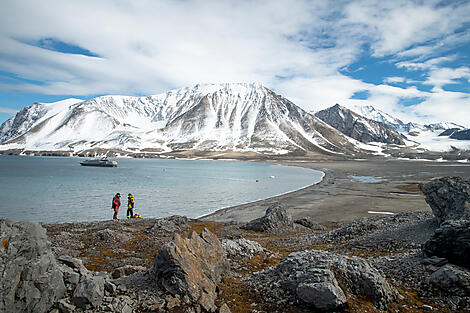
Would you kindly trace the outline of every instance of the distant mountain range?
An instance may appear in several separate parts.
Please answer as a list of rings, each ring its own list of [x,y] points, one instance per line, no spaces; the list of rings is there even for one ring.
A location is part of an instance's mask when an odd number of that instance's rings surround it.
[[[13,118],[5,122],[0,128],[1,149],[51,150],[80,151],[97,148],[136,151],[166,152],[179,150],[242,151],[254,151],[264,153],[279,154],[296,151],[308,151],[329,154],[355,153],[361,150],[351,139],[300,108],[291,102],[259,84],[218,84],[216,85],[197,85],[191,88],[183,88],[158,95],[145,97],[105,96],[85,101],[70,100],[47,104],[37,103],[23,109]]]
[[[208,84],[174,90],[158,95],[143,97],[117,96],[105,96],[87,100],[69,99],[53,103],[37,103],[25,108],[0,126],[0,150],[33,151],[68,151],[74,154],[95,149],[116,150],[132,153],[162,153],[191,150],[198,151],[228,151],[253,152],[266,154],[309,153],[332,155],[356,155],[380,152],[381,145],[406,146],[419,145],[420,134],[455,129],[449,135],[467,139],[468,131],[453,123],[427,125],[407,124],[371,107],[363,107],[350,110],[338,105],[311,115],[288,100],[259,84]],[[470,148],[470,141],[462,140],[461,148]],[[457,141],[441,135],[441,140]]]

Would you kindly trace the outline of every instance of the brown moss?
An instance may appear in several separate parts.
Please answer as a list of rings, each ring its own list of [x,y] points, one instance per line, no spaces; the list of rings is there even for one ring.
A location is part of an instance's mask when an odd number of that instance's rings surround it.
[[[418,186],[420,184],[417,182],[412,182],[405,184],[396,186],[396,188],[404,191],[410,193],[417,194],[421,194],[421,192]]]
[[[213,233],[218,234],[219,230],[225,226],[225,223],[221,222],[202,221],[198,220],[190,220],[190,224],[191,230],[189,231],[194,231],[198,234],[202,232],[204,228],[206,228]]]

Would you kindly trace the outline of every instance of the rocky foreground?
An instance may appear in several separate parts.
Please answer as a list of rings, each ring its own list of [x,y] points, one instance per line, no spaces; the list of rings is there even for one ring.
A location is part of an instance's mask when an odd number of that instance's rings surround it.
[[[45,224],[0,220],[0,293],[0,312],[313,312],[331,311],[340,312],[425,312],[470,312],[470,180],[446,177],[420,186],[433,212],[413,212],[359,219],[346,223],[316,223],[311,217],[293,221],[287,210],[279,204],[268,207],[265,216],[242,225],[232,223],[206,222],[175,216],[162,219],[140,219],[81,223]]]

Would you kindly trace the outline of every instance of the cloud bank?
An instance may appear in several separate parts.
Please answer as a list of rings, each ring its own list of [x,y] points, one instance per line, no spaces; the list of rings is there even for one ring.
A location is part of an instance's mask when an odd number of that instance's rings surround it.
[[[7,79],[0,80],[0,91],[82,96],[104,94],[149,95],[199,83],[244,82],[259,82],[281,94],[307,110],[317,110],[339,103],[345,105],[370,104],[406,120],[438,121],[447,120],[470,126],[469,61],[462,49],[470,43],[470,3],[466,1],[441,2],[437,1],[287,1],[164,1],[127,1],[123,0],[83,1],[27,1],[18,0],[0,2],[0,70]],[[380,80],[369,79],[367,70],[373,62],[394,68],[394,73],[382,73]],[[355,93],[367,91],[368,97],[363,99],[354,98]]]

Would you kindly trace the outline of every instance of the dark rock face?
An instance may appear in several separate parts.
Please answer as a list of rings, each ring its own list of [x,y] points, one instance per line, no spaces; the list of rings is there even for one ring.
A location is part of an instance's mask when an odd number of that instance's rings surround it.
[[[391,144],[397,144],[401,145],[405,144],[403,135],[401,135],[391,127],[383,123],[371,120],[357,114],[337,104],[336,105],[327,109],[315,113],[315,116],[319,118],[334,128],[346,135],[357,140],[365,143],[374,142],[381,142]]]
[[[258,231],[265,232],[280,233],[284,233],[293,229],[293,224],[292,217],[288,214],[286,209],[279,204],[281,203],[276,203],[268,208],[266,211],[265,216],[251,221],[241,227],[242,229]]]
[[[368,261],[358,258],[352,258],[316,250],[311,250],[293,253],[283,259],[279,265],[254,275],[249,278],[250,283],[257,288],[259,292],[269,294],[273,301],[278,301],[286,297],[286,293],[293,297],[311,305],[316,310],[331,310],[338,309],[346,303],[347,295],[351,294],[363,296],[369,298],[375,306],[381,310],[386,310],[388,302],[394,299],[395,293],[387,282],[376,269],[371,266]]]
[[[425,200],[431,208],[439,223],[440,224],[447,220],[460,219],[470,219],[470,179],[466,179],[459,177],[445,177],[425,184],[420,184],[419,187],[425,196]]]
[[[460,131],[460,128],[449,128],[451,129],[446,129],[446,130],[439,134],[439,136],[450,136],[454,134],[456,132]]]
[[[439,256],[447,259],[452,263],[465,267],[470,268],[470,220],[449,220],[444,223],[438,228],[433,236],[424,244],[423,249],[424,253],[429,256]]]
[[[221,274],[226,270],[227,262],[222,246],[218,238],[205,228],[199,236],[193,231],[188,238],[184,239],[177,234],[172,241],[168,243],[160,249],[157,256],[152,270],[155,280],[167,291],[173,294],[183,297],[188,297],[193,302],[197,302],[205,310],[211,312],[215,312],[217,308],[214,302],[217,298],[216,287],[221,278]]]
[[[446,264],[432,274],[430,278],[430,281],[432,284],[440,289],[465,297],[470,297],[470,272],[451,264]]]
[[[326,228],[313,220],[314,219],[308,216],[306,217],[305,217],[295,220],[294,223],[298,224],[311,229],[314,230],[326,230]]]
[[[463,130],[454,132],[450,137],[450,138],[460,140],[470,140],[470,129],[466,129],[468,130]]]
[[[14,222],[4,219],[0,219],[0,238],[2,242],[0,246],[0,294],[2,295],[0,303],[0,312],[48,312],[51,308],[65,293],[65,287],[62,273],[53,255],[45,230],[38,223],[22,222]]]

